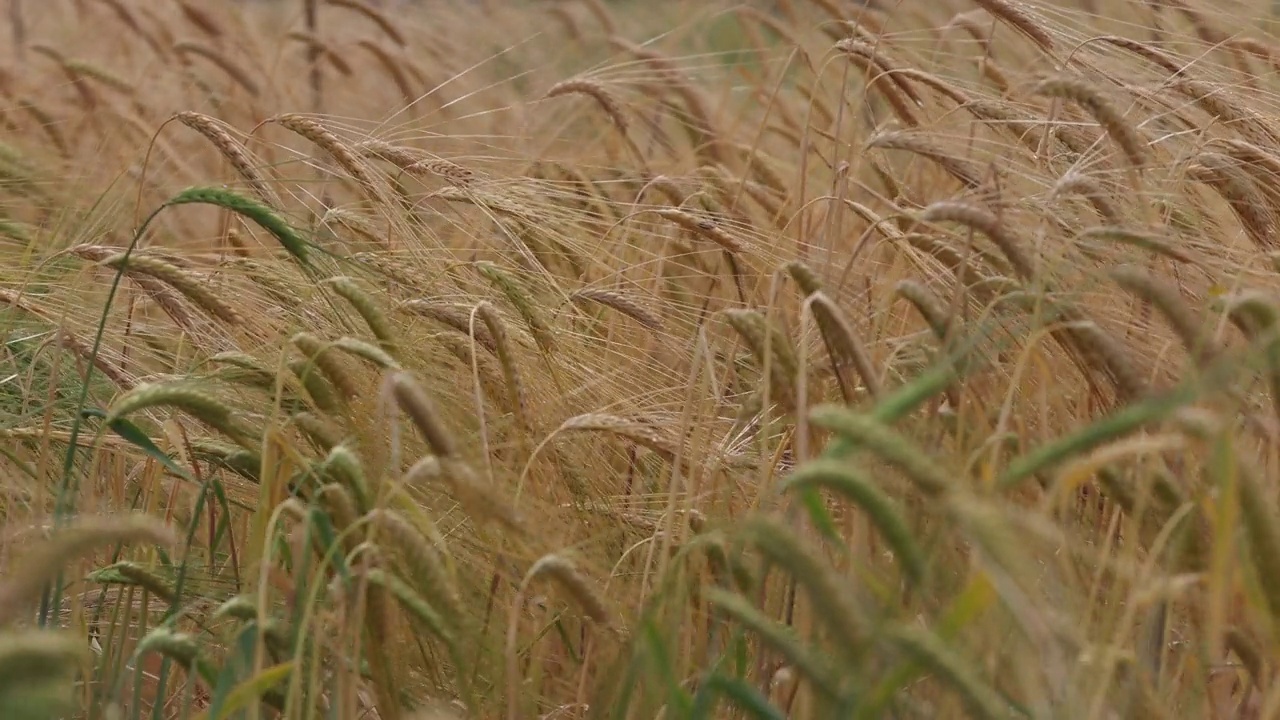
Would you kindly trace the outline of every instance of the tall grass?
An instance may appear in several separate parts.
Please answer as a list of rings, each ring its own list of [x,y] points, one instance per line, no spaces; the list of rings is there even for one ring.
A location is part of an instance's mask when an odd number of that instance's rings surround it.
[[[244,3],[55,0],[8,16],[15,44],[0,60],[0,504],[0,718],[576,718],[1273,717],[1280,709],[1280,533],[1280,297],[1275,294],[1280,246],[1280,42],[1261,3],[1135,2],[689,2],[427,3],[390,8],[362,0]]]

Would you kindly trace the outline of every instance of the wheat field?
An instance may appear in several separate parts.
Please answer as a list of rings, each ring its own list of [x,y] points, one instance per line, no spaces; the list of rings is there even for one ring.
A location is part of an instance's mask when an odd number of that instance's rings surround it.
[[[8,0],[0,87],[0,718],[169,720],[883,718],[1280,718],[1280,51],[1280,10],[1258,0],[845,0],[702,1]]]

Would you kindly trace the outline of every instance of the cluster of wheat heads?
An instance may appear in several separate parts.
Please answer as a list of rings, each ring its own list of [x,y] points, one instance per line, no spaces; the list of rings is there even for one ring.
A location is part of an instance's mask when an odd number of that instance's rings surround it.
[[[887,11],[835,2],[450,4],[395,16],[359,0],[233,4],[68,0],[24,19],[24,49],[0,67],[0,359],[5,525],[62,524],[79,514],[141,508],[178,528],[177,546],[103,554],[23,593],[20,620],[85,634],[75,698],[86,717],[414,717],[1233,717],[1274,714],[1280,544],[1274,495],[1280,411],[1274,284],[1280,136],[1272,108],[1279,46],[1249,8],[1227,15],[1189,3],[904,2]],[[28,550],[21,538],[6,543],[6,564]]]

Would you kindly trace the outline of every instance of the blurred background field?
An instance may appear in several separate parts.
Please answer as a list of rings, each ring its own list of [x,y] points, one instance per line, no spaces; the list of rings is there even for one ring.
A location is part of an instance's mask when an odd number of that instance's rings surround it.
[[[667,718],[1272,718],[1280,711],[1275,658],[1280,647],[1280,121],[1280,42],[1269,3],[1186,0],[690,1],[8,0],[0,85],[0,718]]]

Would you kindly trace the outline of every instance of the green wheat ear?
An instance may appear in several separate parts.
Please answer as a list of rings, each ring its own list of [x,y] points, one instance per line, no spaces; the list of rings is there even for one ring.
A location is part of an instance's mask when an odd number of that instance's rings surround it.
[[[1199,394],[1193,385],[1185,385],[1172,392],[1128,405],[1072,434],[1057,439],[1014,459],[996,482],[1000,489],[1008,489],[1069,459],[1136,432],[1147,426],[1168,418],[1179,408],[1196,400]]]
[[[530,334],[543,352],[550,353],[555,351],[557,346],[554,336],[554,332],[543,316],[529,290],[514,276],[492,262],[482,261],[475,263],[476,270],[499,290],[517,312],[525,324]]]
[[[0,236],[5,237],[20,243],[29,243],[35,235],[35,228],[25,223],[11,220],[4,218],[0,218]]]
[[[827,459],[818,459],[805,464],[796,469],[784,484],[784,489],[812,487],[824,488],[838,494],[860,507],[887,541],[910,581],[917,585],[924,582],[927,570],[924,554],[912,535],[910,528],[893,500],[855,468],[844,462]]]
[[[304,265],[309,265],[309,249],[303,238],[282,218],[271,208],[265,204],[222,188],[210,187],[194,187],[183,191],[166,202],[165,206],[173,206],[185,204],[208,204],[224,208],[253,221],[276,238],[286,251]]]
[[[136,563],[129,561],[121,561],[92,572],[86,579],[99,584],[115,584],[140,587],[166,602],[171,604],[176,601],[177,596],[174,590],[165,580],[146,568]]]
[[[979,328],[977,332],[963,341],[946,357],[909,383],[881,397],[870,412],[870,417],[885,425],[889,425],[905,417],[919,408],[929,400],[944,392],[951,384],[981,366],[981,359],[975,352],[988,332]],[[837,435],[823,452],[825,456],[835,458],[843,458],[866,446],[848,435]],[[829,406],[822,411],[840,410],[835,406]],[[813,410],[818,411],[821,406]]]
[[[827,665],[828,661],[820,655],[812,651],[794,629],[771,619],[740,595],[718,588],[711,588],[706,591],[707,601],[721,612],[756,635],[762,644],[780,655],[813,685],[814,689],[830,701],[838,700],[841,695],[836,673]]]
[[[83,519],[59,530],[49,539],[25,552],[6,573],[0,585],[0,627],[13,623],[36,597],[47,583],[51,582],[65,565],[88,554],[98,547],[115,543],[137,543],[172,544],[173,538],[167,526],[146,515],[127,515],[122,517]]]
[[[785,569],[807,593],[814,608],[835,637],[837,643],[848,657],[855,658],[862,651],[872,632],[869,621],[860,604],[844,580],[831,566],[820,559],[815,550],[797,538],[792,530],[772,520],[759,518],[747,524],[746,535],[761,555],[774,565]]]
[[[34,720],[71,716],[77,711],[73,684],[76,669],[90,657],[85,642],[69,633],[28,630],[19,632],[9,632],[0,637],[0,708],[5,709],[5,719]]]
[[[217,687],[217,671],[211,662],[201,654],[197,637],[189,633],[177,632],[166,626],[159,626],[146,635],[137,645],[136,652],[138,658],[150,652],[154,652],[175,662],[189,671],[195,671],[211,687]]]
[[[17,686],[54,675],[67,675],[67,681],[76,664],[87,657],[88,649],[84,642],[67,633],[39,630],[9,631],[0,640],[0,698],[15,690]]]
[[[1012,715],[1010,706],[1000,695],[973,672],[973,665],[954,653],[941,638],[928,630],[912,625],[904,624],[889,628],[886,634],[889,642],[948,686],[962,698],[972,718],[1006,718]]]
[[[930,458],[924,451],[902,435],[872,415],[856,413],[841,407],[826,405],[814,408],[809,415],[814,424],[851,440],[864,447],[905,473],[921,491],[929,495],[938,495],[945,492],[954,485],[953,474]]]
[[[390,357],[397,357],[399,353],[399,346],[397,334],[389,318],[373,298],[352,278],[342,276],[330,278],[324,282],[357,311],[379,343],[381,349]],[[384,361],[383,365],[389,367],[396,363]]]
[[[250,442],[252,435],[232,409],[202,388],[188,382],[177,381],[164,383],[151,383],[140,385],[116,400],[106,418],[109,423],[141,410],[159,407],[174,407],[184,411],[205,424],[252,449]]]

